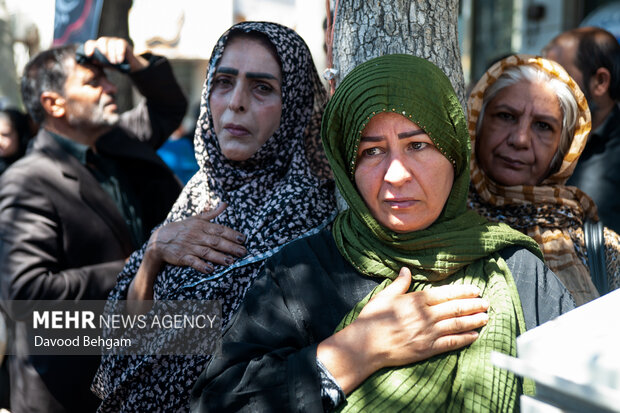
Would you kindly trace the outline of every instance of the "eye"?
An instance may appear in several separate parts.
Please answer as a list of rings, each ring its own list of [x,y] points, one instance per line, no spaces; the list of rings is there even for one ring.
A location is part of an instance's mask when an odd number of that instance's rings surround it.
[[[414,151],[420,151],[426,148],[429,144],[426,142],[415,142],[415,141],[408,144],[409,148]]]
[[[377,156],[383,153],[384,152],[381,148],[377,147],[372,147],[370,148],[364,149],[361,153],[360,157],[365,157],[367,158]]]
[[[227,76],[219,76],[214,79],[214,87],[222,88],[225,87],[232,85],[232,80]]]
[[[553,129],[553,127],[548,123],[543,121],[539,121],[535,123],[535,126],[539,129],[543,131],[552,131]]]
[[[99,78],[96,77],[91,79],[84,83],[87,85],[91,87],[98,87],[100,83]]]
[[[256,88],[257,91],[262,94],[268,94],[273,92],[274,90],[274,88],[270,85],[267,83],[257,83]]]
[[[506,121],[511,121],[515,119],[515,116],[510,113],[506,112],[499,112],[495,115],[498,119]]]

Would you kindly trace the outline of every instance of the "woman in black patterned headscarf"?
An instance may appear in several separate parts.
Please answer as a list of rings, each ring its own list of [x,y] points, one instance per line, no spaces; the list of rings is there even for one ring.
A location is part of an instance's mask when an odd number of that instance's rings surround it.
[[[112,309],[115,301],[128,299],[179,300],[221,300],[223,328],[238,308],[247,290],[262,268],[264,260],[292,240],[316,232],[329,222],[335,207],[329,174],[318,134],[321,114],[326,98],[309,51],[302,39],[290,29],[273,23],[245,22],[234,26],[219,39],[210,60],[195,137],[195,148],[200,169],[188,183],[169,215],[165,225],[156,230],[143,248],[132,255],[110,296],[108,310]],[[99,411],[168,411],[187,410],[190,388],[210,357],[206,356],[104,356],[92,388],[103,401]],[[155,348],[169,339],[161,337]]]

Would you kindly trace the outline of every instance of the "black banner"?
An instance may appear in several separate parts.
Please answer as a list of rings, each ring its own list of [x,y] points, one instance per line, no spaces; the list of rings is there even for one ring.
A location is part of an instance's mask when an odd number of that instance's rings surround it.
[[[81,43],[91,39],[95,39],[97,35],[103,0],[56,0],[55,5],[54,28],[54,34],[53,45],[57,46],[69,43]]]

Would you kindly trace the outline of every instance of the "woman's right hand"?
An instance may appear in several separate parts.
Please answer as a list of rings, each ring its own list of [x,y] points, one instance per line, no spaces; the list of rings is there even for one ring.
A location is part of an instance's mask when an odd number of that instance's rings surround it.
[[[153,300],[153,286],[157,275],[164,264],[170,264],[180,266],[188,266],[204,273],[208,273],[214,270],[212,263],[224,265],[229,265],[233,263],[236,257],[243,257],[248,253],[243,244],[246,236],[225,226],[212,223],[211,220],[221,214],[228,205],[221,203],[214,209],[176,222],[171,222],[162,226],[153,232],[148,241],[142,262],[129,288],[127,300]]]
[[[478,337],[477,329],[485,325],[488,320],[487,310],[489,305],[485,299],[479,298],[480,291],[477,287],[469,285],[449,285],[411,293],[407,293],[411,280],[411,272],[406,268],[402,268],[398,278],[368,302],[355,321],[339,332],[331,336],[319,344],[317,351],[317,357],[336,379],[343,391],[348,394],[374,372],[384,367],[404,365],[427,359],[435,355],[461,348],[470,344]]]
[[[171,222],[158,228],[149,238],[144,256],[144,260],[151,260],[155,262],[164,263],[180,266],[189,266],[203,273],[208,273],[214,270],[212,263],[223,265],[231,265],[235,259],[246,255],[247,251],[243,245],[245,239],[245,235],[222,225],[212,223],[211,220],[221,214],[228,205],[221,202],[214,210],[204,212],[198,215],[176,222]]]

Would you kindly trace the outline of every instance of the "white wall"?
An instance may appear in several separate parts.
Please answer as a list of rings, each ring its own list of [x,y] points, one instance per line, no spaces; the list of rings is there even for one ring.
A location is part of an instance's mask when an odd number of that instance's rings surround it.
[[[130,11],[129,18],[130,37],[134,40],[136,52],[142,52],[148,50],[172,59],[208,59],[215,43],[219,37],[232,23],[233,18],[232,1],[160,0],[133,0],[133,5]]]
[[[523,53],[539,55],[543,47],[557,34],[563,31],[564,7],[564,0],[536,0],[535,2],[530,0],[514,0],[514,10],[513,21],[515,29],[512,36],[513,50]],[[544,17],[541,21],[535,22],[527,20],[527,9],[529,4],[533,4],[545,6],[546,13]]]

